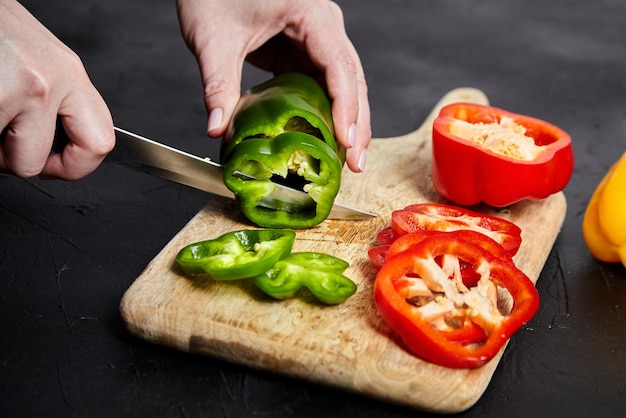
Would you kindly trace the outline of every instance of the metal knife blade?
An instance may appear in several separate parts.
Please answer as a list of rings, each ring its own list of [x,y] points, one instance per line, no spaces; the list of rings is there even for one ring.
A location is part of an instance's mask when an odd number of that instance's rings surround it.
[[[221,196],[235,199],[234,194],[224,185],[221,170],[221,165],[207,158],[202,158],[116,127],[116,145],[111,158],[124,166]],[[260,204],[275,209],[286,209],[296,210],[303,207],[310,207],[314,203],[307,193],[277,184],[277,189]],[[343,205],[335,203],[328,217],[329,219],[356,220],[368,219],[377,215]],[[238,171],[238,175],[253,179],[254,178]]]

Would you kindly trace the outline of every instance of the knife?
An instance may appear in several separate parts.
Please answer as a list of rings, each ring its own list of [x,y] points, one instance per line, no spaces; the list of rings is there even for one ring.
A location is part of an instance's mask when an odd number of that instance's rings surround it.
[[[130,168],[208,192],[212,194],[234,199],[234,195],[224,184],[221,170],[223,166],[207,158],[203,158],[171,147],[120,128],[115,127],[116,145],[110,155],[115,162]],[[273,193],[260,202],[260,205],[274,209],[296,210],[312,206],[314,202],[307,193],[276,183],[276,188]],[[362,220],[374,217],[377,215],[346,206],[335,202],[327,219],[352,220]],[[234,172],[239,176],[254,179],[253,177],[241,172]]]

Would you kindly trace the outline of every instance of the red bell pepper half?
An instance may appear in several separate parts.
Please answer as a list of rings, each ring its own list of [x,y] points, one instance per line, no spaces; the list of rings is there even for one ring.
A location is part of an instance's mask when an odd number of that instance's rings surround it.
[[[443,197],[459,205],[469,206],[482,202],[495,207],[504,207],[525,199],[540,200],[564,189],[572,176],[574,160],[571,138],[566,132],[554,125],[538,119],[509,112],[495,107],[469,103],[454,103],[442,108],[433,124],[432,141],[432,178],[435,189]]]
[[[425,360],[442,366],[454,368],[474,368],[482,366],[496,355],[512,335],[534,315],[539,305],[539,295],[532,281],[512,263],[498,258],[471,241],[458,237],[451,239],[449,234],[441,233],[425,238],[405,251],[387,260],[377,274],[374,289],[375,304],[383,319],[402,339],[410,351]],[[471,269],[474,273],[473,277],[462,273],[461,269]]]
[[[479,213],[463,208],[447,205],[431,203],[422,203],[408,206],[401,210],[392,212],[391,226],[396,239],[403,235],[420,230],[450,231],[461,230],[471,230],[482,233],[500,244],[512,257],[516,254],[522,242],[521,229],[513,223],[503,218]]]

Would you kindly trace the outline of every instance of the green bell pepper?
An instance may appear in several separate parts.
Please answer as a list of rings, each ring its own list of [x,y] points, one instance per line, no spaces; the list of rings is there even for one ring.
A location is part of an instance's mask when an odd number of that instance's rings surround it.
[[[349,266],[347,262],[327,254],[312,252],[293,253],[277,262],[271,269],[257,276],[253,280],[257,287],[271,297],[282,300],[292,297],[304,286],[321,302],[325,304],[337,304],[344,301],[356,292],[357,287],[354,282],[342,274]]]
[[[229,232],[214,239],[190,244],[181,249],[176,256],[177,263],[189,274],[199,274],[206,273],[216,280],[235,280],[254,277],[265,272],[274,266],[276,262],[291,253],[296,234],[291,230],[255,230],[249,229]]]
[[[325,91],[311,78],[301,73],[290,73],[278,76],[247,91],[241,97],[221,146],[220,159],[224,166],[223,175],[225,184],[235,195],[245,216],[260,227],[304,229],[317,225],[327,218],[340,187],[342,167],[345,161],[345,149],[335,141],[330,101]],[[274,182],[300,189],[308,193],[312,200],[311,207],[294,207],[287,205],[274,210],[258,204],[275,190]],[[244,173],[256,179],[242,178],[237,172]]]

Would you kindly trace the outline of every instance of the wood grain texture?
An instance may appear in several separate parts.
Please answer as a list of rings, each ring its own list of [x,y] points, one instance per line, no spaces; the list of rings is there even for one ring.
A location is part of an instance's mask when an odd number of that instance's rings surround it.
[[[460,88],[450,92],[437,104],[420,129],[400,137],[373,140],[369,148],[366,172],[354,175],[345,168],[338,202],[376,213],[379,217],[365,221],[326,221],[317,227],[298,232],[294,251],[319,251],[335,255],[352,263],[346,274],[358,284],[358,292],[339,306],[322,306],[306,293],[287,301],[272,301],[248,282],[218,282],[202,277],[188,277],[176,266],[175,257],[180,248],[190,243],[215,237],[228,231],[251,227],[241,215],[236,202],[214,197],[168,244],[151,262],[126,292],[121,302],[120,310],[128,329],[134,334],[149,341],[343,389],[360,393],[390,402],[438,412],[460,412],[472,406],[484,392],[504,350],[485,366],[472,370],[456,370],[433,365],[410,354],[377,313],[372,296],[372,287],[376,272],[368,260],[367,251],[375,243],[377,231],[389,225],[391,212],[413,203],[442,201],[433,188],[430,176],[431,160],[430,140],[432,120],[443,105],[458,101],[488,103],[482,91],[470,88]],[[562,225],[566,210],[566,200],[561,192],[542,201],[514,204],[507,213],[497,213],[488,207],[478,206],[471,209],[509,219],[522,227],[523,242],[515,262],[533,281],[537,280]]]

